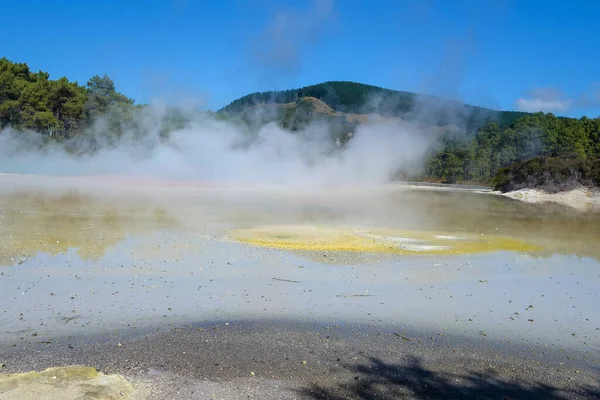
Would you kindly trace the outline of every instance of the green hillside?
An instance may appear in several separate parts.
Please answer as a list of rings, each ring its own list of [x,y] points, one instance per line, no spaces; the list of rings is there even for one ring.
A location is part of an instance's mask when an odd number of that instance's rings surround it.
[[[508,111],[497,111],[430,96],[387,89],[353,82],[333,81],[291,90],[254,93],[240,98],[218,111],[219,115],[241,119],[249,123],[263,124],[275,120],[279,121],[281,126],[293,130],[300,129],[315,120],[327,120],[336,130],[332,135],[343,143],[350,138],[356,127],[367,115],[373,113],[389,118],[395,117],[418,122],[425,126],[440,126],[445,128],[437,132],[437,141],[427,158],[425,172],[419,179],[436,180],[446,182],[491,182],[501,172],[501,184],[496,186],[503,189],[515,186],[523,180],[522,162],[540,157],[548,157],[558,161],[544,163],[535,170],[536,176],[547,176],[547,180],[539,179],[530,180],[534,186],[549,188],[562,187],[559,181],[570,171],[577,175],[582,175],[581,165],[593,166],[592,171],[596,171],[600,154],[600,119],[591,119],[584,117],[580,119],[562,117],[551,114]],[[314,99],[321,102],[326,106],[312,106],[305,99]],[[576,177],[572,182],[598,182],[594,179],[582,180]],[[586,171],[585,176],[595,173]]]
[[[295,102],[304,97],[313,97],[322,101],[338,112],[358,114],[368,114],[375,113],[385,117],[395,117],[411,120],[416,120],[436,126],[456,125],[467,130],[474,130],[481,126],[488,121],[495,121],[502,126],[509,124],[528,113],[509,111],[497,111],[485,108],[463,104],[459,102],[442,99],[437,97],[387,89],[355,82],[341,81],[330,81],[301,88],[282,91],[270,91],[253,93],[235,100],[218,112],[233,115],[243,112],[249,108],[264,104],[283,104]]]

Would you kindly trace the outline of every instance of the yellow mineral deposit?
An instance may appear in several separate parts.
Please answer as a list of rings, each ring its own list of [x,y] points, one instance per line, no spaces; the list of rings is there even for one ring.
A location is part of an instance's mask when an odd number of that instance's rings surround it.
[[[414,254],[466,254],[486,252],[503,251],[529,252],[543,250],[539,247],[516,239],[508,237],[470,233],[459,233],[416,231],[404,231],[381,228],[373,229],[358,229],[338,227],[334,228],[314,226],[260,226],[251,228],[234,230],[230,232],[230,238],[239,242],[260,246],[290,250],[360,252],[403,254],[407,255]]]
[[[121,375],[104,375],[92,367],[80,366],[66,366],[50,368],[40,372],[33,371],[24,373],[6,374],[0,374],[0,398],[4,400],[57,400],[94,399],[111,400],[136,399],[134,387]]]

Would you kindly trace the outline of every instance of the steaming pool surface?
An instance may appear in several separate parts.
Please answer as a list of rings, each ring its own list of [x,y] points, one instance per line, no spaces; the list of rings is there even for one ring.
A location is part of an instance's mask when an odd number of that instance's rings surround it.
[[[0,190],[0,305],[0,341],[4,346],[28,342],[43,343],[61,335],[85,335],[201,321],[246,319],[285,320],[377,326],[407,326],[487,340],[545,345],[551,350],[576,349],[597,357],[600,340],[600,269],[600,218],[559,206],[526,204],[487,193],[417,190],[394,186],[379,188],[322,192],[181,187],[77,185],[64,181],[54,185],[35,180],[13,182]]]

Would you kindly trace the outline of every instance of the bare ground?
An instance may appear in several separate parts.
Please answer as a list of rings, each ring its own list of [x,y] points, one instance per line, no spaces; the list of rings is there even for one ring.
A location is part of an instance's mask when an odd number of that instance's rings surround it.
[[[515,344],[510,347],[500,347],[483,337],[480,341],[466,341],[437,334],[399,329],[394,331],[345,325],[320,326],[304,323],[282,323],[270,321],[216,322],[170,329],[162,333],[148,333],[134,337],[82,338],[63,338],[48,344],[0,349],[6,372],[42,370],[50,366],[79,364],[92,366],[107,374],[120,374],[133,384],[136,391],[132,398],[163,399],[396,399],[591,399],[600,396],[597,365],[572,353],[547,356],[543,349],[525,348]]]

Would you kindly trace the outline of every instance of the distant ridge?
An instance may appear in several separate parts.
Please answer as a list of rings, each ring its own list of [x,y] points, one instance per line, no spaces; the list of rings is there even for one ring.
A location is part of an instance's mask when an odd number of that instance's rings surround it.
[[[503,127],[530,113],[511,111],[499,111],[477,106],[468,105],[452,100],[448,100],[433,96],[388,89],[366,84],[348,81],[329,81],[300,88],[278,91],[255,92],[235,100],[217,112],[224,114],[236,114],[241,113],[251,107],[267,104],[283,104],[296,102],[305,97],[317,98],[337,112],[357,114],[378,114],[387,118],[395,117],[410,120],[416,120],[433,125],[456,125],[457,121],[467,129],[472,130],[478,128],[488,121],[495,121]]]

